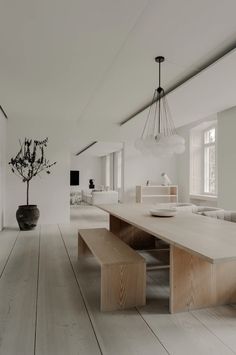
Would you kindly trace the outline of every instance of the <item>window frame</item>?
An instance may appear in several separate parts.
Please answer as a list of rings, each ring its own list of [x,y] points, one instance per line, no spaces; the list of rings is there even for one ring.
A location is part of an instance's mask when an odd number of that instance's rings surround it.
[[[122,150],[119,150],[121,151],[116,152],[116,186],[117,190],[121,189],[122,187]]]
[[[218,190],[217,189],[217,124],[213,124],[202,130],[202,159],[201,157],[202,163],[202,174],[201,178],[202,182],[201,187],[201,194],[203,195],[217,197]],[[215,185],[216,185],[215,189],[215,193],[207,192],[205,190],[205,182],[206,184],[205,177],[206,172],[205,163],[205,148],[210,147],[211,147],[214,146],[215,148],[215,160],[216,170],[215,175],[216,173],[216,178]],[[213,129],[215,129],[215,142],[213,142],[205,143],[205,133]]]
[[[202,122],[202,123],[191,128],[189,136],[189,193],[190,197],[199,198],[205,199],[209,198],[214,200],[218,198],[218,151],[217,147],[218,143],[218,137],[217,120],[215,119],[214,121]],[[205,192],[205,147],[215,145],[216,182],[216,186],[215,193]],[[204,137],[206,132],[214,128],[215,130],[215,143],[205,143]],[[199,149],[199,157],[195,156],[196,149]],[[194,173],[198,168],[199,174]],[[199,186],[195,186],[196,182]],[[199,184],[197,182],[199,180]]]
[[[110,154],[107,154],[105,157],[105,183],[106,187],[110,188],[111,186],[111,159]]]

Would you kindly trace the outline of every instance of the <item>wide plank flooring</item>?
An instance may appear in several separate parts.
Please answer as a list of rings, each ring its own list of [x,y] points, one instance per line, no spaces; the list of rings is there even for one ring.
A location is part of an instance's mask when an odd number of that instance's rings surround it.
[[[236,308],[232,305],[170,315],[168,311],[168,301],[169,291],[167,270],[149,271],[147,281],[147,306],[118,312],[101,313],[99,309],[100,281],[100,272],[98,264],[93,257],[77,260],[77,228],[96,228],[108,226],[108,215],[94,206],[81,206],[71,210],[71,223],[67,225],[56,225],[40,226],[35,231],[19,232],[15,229],[7,229],[0,233],[0,355],[95,355],[99,354],[114,355],[163,355],[167,354],[178,355],[225,355],[236,354]]]

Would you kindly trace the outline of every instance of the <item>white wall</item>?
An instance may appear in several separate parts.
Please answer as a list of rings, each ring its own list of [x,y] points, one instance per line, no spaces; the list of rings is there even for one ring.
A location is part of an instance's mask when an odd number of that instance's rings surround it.
[[[6,138],[7,120],[4,116],[0,110],[0,229],[1,231],[4,225],[5,213],[5,185],[6,165]]]
[[[51,170],[51,174],[42,174],[41,178],[37,177],[33,179],[30,185],[30,204],[37,204],[40,210],[40,218],[39,223],[43,224],[64,223],[68,223],[70,214],[69,205],[69,182],[70,156],[68,144],[69,136],[68,125],[62,122],[58,123],[42,120],[27,120],[17,117],[10,117],[8,121],[7,140],[7,161],[19,151],[19,139],[29,138],[38,139],[49,138],[49,142],[46,154],[50,161],[57,161],[57,163]],[[19,205],[26,204],[26,185],[7,168],[6,199],[6,225],[16,225],[15,213]]]
[[[149,180],[151,184],[161,184],[162,182],[161,173],[165,171],[172,181],[173,185],[177,183],[176,166],[176,158],[164,158],[160,159],[155,157],[151,155],[143,155],[135,149],[133,141],[129,143],[125,143],[124,148],[124,202],[135,202],[136,185],[145,185],[147,180]]]
[[[179,201],[182,202],[189,202],[190,180],[189,182],[190,162],[190,136],[190,130],[192,127],[192,125],[182,126],[178,131],[178,134],[185,138],[185,152],[177,157],[177,181],[178,185]]]
[[[94,179],[95,181],[95,187],[99,187],[104,184],[102,178],[102,159],[101,157],[97,157],[82,153],[80,156],[71,155],[71,161],[70,170],[79,170],[80,172],[80,184],[78,188],[84,190],[89,190],[89,179]],[[77,187],[76,186],[72,188],[73,190],[77,188]]]
[[[218,164],[219,168],[218,173],[218,205],[225,209],[232,210],[236,210],[236,107],[231,108],[218,114]]]

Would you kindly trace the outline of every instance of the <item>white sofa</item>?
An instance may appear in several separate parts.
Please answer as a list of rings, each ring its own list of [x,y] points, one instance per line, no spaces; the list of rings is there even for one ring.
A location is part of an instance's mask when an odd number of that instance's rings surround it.
[[[71,191],[70,194],[70,204],[71,206],[76,205],[80,205],[82,200],[82,191],[80,190],[76,191]]]
[[[91,205],[110,204],[117,204],[118,202],[118,192],[116,191],[89,191],[83,193],[83,201]]]

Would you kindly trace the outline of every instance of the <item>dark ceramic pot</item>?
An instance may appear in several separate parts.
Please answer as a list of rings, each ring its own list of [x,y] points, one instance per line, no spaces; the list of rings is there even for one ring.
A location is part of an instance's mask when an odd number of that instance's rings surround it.
[[[19,206],[17,211],[16,213],[16,217],[20,230],[31,230],[35,228],[37,224],[40,214],[39,210],[37,207],[37,205],[22,205],[20,206]]]

